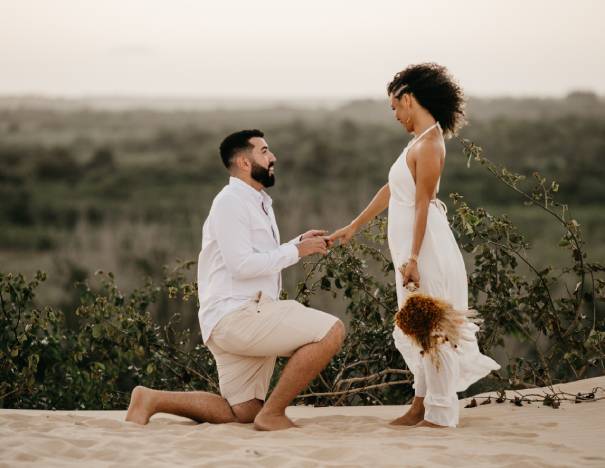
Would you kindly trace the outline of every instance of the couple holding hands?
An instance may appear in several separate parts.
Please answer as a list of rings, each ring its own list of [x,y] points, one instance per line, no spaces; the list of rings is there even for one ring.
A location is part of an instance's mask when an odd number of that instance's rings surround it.
[[[415,397],[409,410],[390,424],[413,426],[456,427],[459,416],[458,393],[499,366],[494,360],[480,353],[475,335],[479,327],[467,318],[467,278],[463,259],[447,220],[445,204],[436,198],[445,161],[444,136],[455,132],[464,122],[463,92],[443,66],[429,63],[410,66],[395,75],[387,88],[391,107],[397,120],[407,132],[415,135],[391,167],[387,181],[357,218],[328,237],[324,231],[311,230],[288,242],[281,243],[271,199],[264,189],[274,185],[276,157],[270,150],[262,132],[258,130],[243,130],[227,136],[220,146],[221,159],[231,175],[228,183],[214,199],[202,232],[202,246],[198,261],[199,317],[203,340],[216,360],[221,395],[204,392],[169,392],[137,387],[133,390],[126,420],[145,425],[152,415],[159,412],[170,413],[209,423],[253,423],[258,430],[281,430],[296,426],[285,414],[286,408],[322,370],[340,349],[345,336],[345,326],[337,317],[290,300],[279,300],[281,271],[308,255],[325,254],[333,241],[348,242],[361,227],[388,208],[388,244],[396,272],[397,301],[402,312],[413,295],[410,291],[415,284],[426,298],[435,298],[451,310],[459,311],[455,340],[442,337],[428,354],[417,337],[404,333],[401,327],[395,327],[393,334],[396,345],[414,376]],[[274,389],[266,400],[277,356],[290,357]]]

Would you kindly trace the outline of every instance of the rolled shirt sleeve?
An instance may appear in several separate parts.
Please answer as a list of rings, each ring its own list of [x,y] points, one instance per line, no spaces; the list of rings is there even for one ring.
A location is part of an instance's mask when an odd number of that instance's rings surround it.
[[[226,267],[233,277],[239,279],[245,279],[278,273],[282,270],[298,262],[299,258],[298,247],[291,241],[281,245],[274,249],[264,252],[255,251],[252,244],[249,215],[245,207],[236,197],[227,195],[215,201],[213,208],[220,215],[212,217],[212,225],[220,251],[223,257]]]
[[[286,244],[291,244],[296,245],[300,244],[302,241],[302,234],[292,239]]]

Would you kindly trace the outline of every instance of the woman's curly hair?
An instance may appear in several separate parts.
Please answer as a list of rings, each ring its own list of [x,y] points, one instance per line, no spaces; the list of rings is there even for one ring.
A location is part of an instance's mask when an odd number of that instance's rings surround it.
[[[411,65],[396,74],[386,88],[389,95],[393,94],[395,98],[400,99],[403,94],[409,93],[413,95],[421,106],[425,108],[439,123],[446,135],[455,134],[465,123],[465,112],[464,107],[465,103],[464,94],[461,88],[445,67],[434,63],[424,63]]]

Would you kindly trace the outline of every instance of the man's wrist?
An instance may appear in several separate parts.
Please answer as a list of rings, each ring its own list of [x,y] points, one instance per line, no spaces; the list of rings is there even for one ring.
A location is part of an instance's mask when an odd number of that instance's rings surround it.
[[[298,244],[292,244],[296,249],[297,256],[297,260],[303,258],[302,247],[300,243]]]

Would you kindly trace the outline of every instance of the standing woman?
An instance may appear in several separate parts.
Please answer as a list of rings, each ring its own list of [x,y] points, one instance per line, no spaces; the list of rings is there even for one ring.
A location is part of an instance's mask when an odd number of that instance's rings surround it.
[[[445,161],[444,133],[451,136],[464,122],[464,94],[445,67],[432,63],[411,65],[395,75],[387,88],[391,106],[396,118],[407,132],[415,135],[392,166],[388,176],[388,183],[381,188],[367,207],[349,225],[338,230],[330,236],[331,241],[348,242],[363,225],[388,208],[388,241],[392,259],[395,265],[398,306],[402,306],[408,294],[407,283],[414,283],[421,292],[449,302],[456,310],[466,310],[468,306],[467,277],[463,258],[448,223],[445,204],[436,198]],[[480,353],[475,335],[479,328],[467,320],[462,326],[462,339],[456,349],[448,343],[441,344],[438,352],[441,364],[438,368],[397,326],[393,333],[394,341],[414,376],[415,397],[409,410],[390,424],[441,427],[454,427],[458,424],[459,412],[457,392],[465,390],[469,385],[500,367],[494,360]]]

